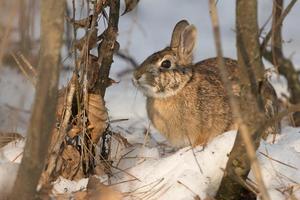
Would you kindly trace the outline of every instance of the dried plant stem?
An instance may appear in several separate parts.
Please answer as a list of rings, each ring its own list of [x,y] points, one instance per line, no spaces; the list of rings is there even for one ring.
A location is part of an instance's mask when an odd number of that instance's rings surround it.
[[[300,170],[298,168],[291,165],[285,163],[276,159],[275,159],[268,155],[262,152],[258,152],[263,155],[269,159],[283,165],[291,168],[296,170]]]
[[[18,55],[21,59],[26,65],[29,70],[33,73],[34,78],[36,78],[37,74],[37,71],[36,70],[25,57],[23,54],[19,53],[18,54]]]
[[[66,100],[65,107],[64,117],[63,118],[62,123],[59,128],[59,130],[60,131],[53,133],[58,135],[53,135],[53,137],[51,143],[54,144],[50,146],[52,147],[49,151],[49,157],[47,165],[47,169],[44,171],[42,179],[40,184],[44,185],[44,184],[48,183],[50,177],[56,166],[56,163],[59,156],[59,152],[62,144],[67,133],[67,127],[72,113],[71,108],[72,110],[72,102],[75,94],[77,77],[75,76],[78,76],[74,73],[70,82],[69,89]]]
[[[26,78],[31,82],[34,87],[36,87],[36,83],[34,78],[30,77],[20,62],[14,53],[11,53],[11,55],[14,59],[20,69]]]

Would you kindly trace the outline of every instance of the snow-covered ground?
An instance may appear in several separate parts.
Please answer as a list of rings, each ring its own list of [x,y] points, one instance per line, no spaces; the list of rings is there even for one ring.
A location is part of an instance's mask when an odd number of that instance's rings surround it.
[[[118,72],[130,67],[128,63],[116,58],[112,68],[112,78],[121,81],[107,90],[106,103],[111,120],[128,118],[126,122],[119,122],[112,125],[114,130],[122,134],[133,146],[120,148],[114,156],[119,169],[126,170],[126,174],[115,169],[113,178],[110,180],[114,187],[122,192],[127,199],[193,199],[197,196],[203,198],[214,194],[222,177],[222,169],[226,166],[227,156],[233,144],[236,133],[233,131],[225,133],[212,141],[203,151],[201,147],[193,149],[187,147],[173,152],[163,145],[165,139],[150,126],[150,138],[145,139],[145,130],[149,129],[150,123],[146,116],[145,99],[131,84],[131,74],[118,78]],[[199,37],[195,57],[196,61],[215,55],[214,43],[208,9],[208,2],[195,0],[184,1],[180,0],[145,0],[140,2],[138,9],[120,18],[120,28],[119,41],[121,45],[121,49],[131,54],[139,62],[152,53],[166,46],[169,42],[172,29],[177,22],[185,17],[199,29]],[[265,183],[273,200],[279,200],[288,199],[290,193],[300,198],[300,128],[284,127],[281,135],[277,136],[275,145],[263,140],[257,153]],[[30,82],[15,69],[0,67],[0,131],[18,132],[25,135],[34,96],[34,90]],[[0,149],[0,198],[8,191],[12,184],[20,161],[24,141],[11,143]],[[223,51],[225,56],[236,58],[234,26],[235,22],[234,15],[235,11],[234,0],[218,1],[219,15],[221,22]],[[300,63],[300,54],[296,51],[300,48],[299,27],[294,25],[299,19],[300,3],[296,5],[284,23],[284,40],[293,42],[284,44],[285,55],[289,56],[293,55],[292,59],[298,67]],[[70,192],[84,188],[88,181],[84,179],[77,183],[61,179],[56,182],[54,189],[57,193],[66,191]],[[260,24],[264,23],[272,11],[271,0],[267,1],[259,1],[259,10]],[[287,92],[285,81],[275,77],[273,81],[278,94]],[[60,84],[64,85],[68,79],[68,74],[62,74]],[[101,177],[102,181],[107,182],[106,177]],[[249,178],[254,181],[253,175],[249,174]]]

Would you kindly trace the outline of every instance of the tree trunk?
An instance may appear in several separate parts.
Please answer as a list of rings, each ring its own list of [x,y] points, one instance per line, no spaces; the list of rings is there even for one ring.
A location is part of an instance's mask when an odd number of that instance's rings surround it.
[[[59,73],[59,64],[64,24],[65,1],[61,0],[62,1],[43,0],[41,3],[41,41],[40,58],[38,68],[38,79],[34,104],[29,127],[27,133],[27,138],[22,160],[14,187],[11,194],[10,199],[26,200],[30,199],[34,199],[38,182],[43,169],[46,156],[48,151],[48,147],[50,139],[50,134],[53,128],[55,120],[55,111],[57,99],[57,92]]]
[[[263,132],[255,132],[259,124],[260,124],[264,121],[263,104],[262,100],[259,94],[258,82],[263,80],[264,68],[262,63],[258,35],[257,10],[257,0],[236,0],[236,19],[237,41],[238,62],[241,69],[241,73],[240,75],[241,81],[240,116],[241,116],[238,133],[232,150],[230,154],[221,184],[216,196],[217,199],[232,200],[245,199],[244,192],[247,185],[245,181],[250,170],[252,163],[255,176],[263,199],[269,199],[269,198],[260,175],[259,166],[257,161],[255,151],[258,147]]]

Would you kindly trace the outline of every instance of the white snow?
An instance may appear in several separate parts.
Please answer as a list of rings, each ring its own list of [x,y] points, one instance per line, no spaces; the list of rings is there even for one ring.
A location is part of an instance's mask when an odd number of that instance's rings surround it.
[[[54,183],[53,192],[54,194],[71,193],[73,192],[85,190],[86,186],[88,182],[88,178],[84,178],[77,181],[73,181],[66,179],[62,177],[59,177]]]
[[[126,174],[114,169],[114,175],[110,180],[114,187],[122,191],[127,199],[166,199],[183,200],[193,199],[197,195],[202,198],[215,194],[223,174],[222,169],[226,166],[227,155],[230,151],[236,135],[234,131],[227,132],[210,142],[203,151],[201,146],[194,149],[188,147],[174,151],[170,148],[162,144],[167,141],[151,126],[146,114],[145,99],[131,84],[131,74],[121,77],[117,76],[118,72],[128,68],[128,63],[116,58],[112,68],[111,77],[121,82],[107,89],[106,102],[111,120],[120,119],[128,119],[127,121],[112,123],[113,130],[124,136],[134,146],[128,147],[123,146],[119,150],[115,149],[112,156],[119,169],[126,170]],[[140,2],[138,9],[120,18],[120,33],[118,39],[121,45],[121,49],[130,53],[139,62],[152,53],[164,47],[169,43],[171,32],[177,21],[186,18],[199,29],[199,35],[197,47],[195,54],[195,61],[214,56],[215,52],[207,1],[190,0],[188,3],[181,0],[167,0],[161,1],[145,0]],[[273,200],[286,200],[292,192],[300,200],[300,128],[284,127],[281,135],[277,136],[275,145],[263,140],[257,153],[264,181]],[[29,81],[20,74],[18,69],[13,69],[0,66],[0,131],[14,131],[25,134],[29,119],[32,102],[34,98],[34,90]],[[0,149],[0,199],[10,191],[21,159],[24,140],[13,142]],[[235,21],[234,16],[235,9],[234,0],[218,1],[219,15],[221,20],[222,40],[224,55],[236,58],[234,26]],[[294,12],[300,7],[297,3],[284,24],[284,39],[293,41],[284,45],[285,56],[289,56],[296,51],[292,58],[297,67],[300,63],[300,55],[297,51],[300,45],[299,34],[299,26],[294,26],[300,16],[300,12]],[[54,185],[54,193],[72,192],[84,189],[87,183],[87,179],[83,179],[76,182],[60,178]],[[260,24],[264,23],[272,11],[271,1],[259,1],[259,10]],[[285,80],[281,77],[271,79],[278,94],[288,94]],[[61,77],[61,84],[67,83],[66,74]],[[145,134],[148,130],[149,135],[145,140]],[[249,178],[255,181],[251,172]],[[106,183],[106,177],[99,177]]]
[[[135,176],[138,180],[122,183],[118,186],[122,192],[128,192],[131,198],[136,199],[194,199],[195,195],[199,195],[201,198],[206,196],[206,194],[213,195],[217,188],[223,173],[221,169],[225,167],[227,159],[227,154],[231,151],[235,136],[235,131],[231,131],[220,136],[211,142],[204,150],[200,147],[195,148],[187,147],[179,150],[173,154],[165,157],[158,158],[156,153],[151,157],[151,152],[156,152],[153,148],[140,147],[144,153],[147,148],[147,158],[143,155],[139,155],[140,158],[133,162],[133,167],[128,170],[128,174],[125,175],[115,182],[123,182],[126,180],[132,180]],[[129,153],[128,157],[133,157],[133,155]],[[122,160],[119,166],[122,169]]]

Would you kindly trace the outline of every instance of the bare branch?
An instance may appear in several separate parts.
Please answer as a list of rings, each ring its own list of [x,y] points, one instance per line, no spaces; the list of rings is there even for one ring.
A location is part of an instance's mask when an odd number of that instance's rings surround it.
[[[104,97],[106,89],[106,88],[109,84],[109,74],[112,62],[113,62],[113,55],[116,49],[116,41],[118,30],[119,14],[120,4],[120,0],[111,0],[110,3],[110,9],[109,14],[108,27],[106,31],[105,32],[105,36],[100,46],[100,48],[98,54],[98,62],[100,66],[101,71],[99,81],[99,87],[101,96]]]
[[[297,1],[291,1],[285,11],[283,13],[283,0],[274,0],[273,9],[273,13],[272,32],[271,37],[272,35],[272,45],[270,51],[266,49],[263,52],[264,58],[274,65],[274,67],[278,69],[278,72],[284,76],[287,80],[289,90],[291,94],[290,101],[292,104],[296,104],[300,102],[300,82],[299,78],[297,74],[298,74],[291,60],[285,57],[282,50],[282,23],[285,17],[289,12],[295,3]],[[295,112],[293,115],[295,125],[300,125],[300,112]]]
[[[286,8],[279,19],[274,28],[271,29],[265,37],[265,38],[261,45],[260,46],[261,51],[263,52],[265,50],[268,43],[271,38],[272,34],[272,30],[278,30],[282,25],[283,21],[285,18],[289,13],[297,1],[298,0],[291,0],[291,1]]]
[[[131,64],[133,68],[137,68],[139,66],[137,61],[131,56],[126,54],[121,51],[118,51],[116,54],[117,56],[125,60],[126,61],[127,61]]]

